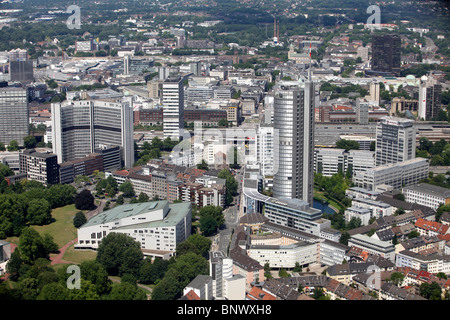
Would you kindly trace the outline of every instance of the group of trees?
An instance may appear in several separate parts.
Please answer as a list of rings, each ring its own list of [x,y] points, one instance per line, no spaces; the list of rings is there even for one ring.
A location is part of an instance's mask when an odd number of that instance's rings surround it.
[[[170,152],[180,141],[171,140],[169,136],[166,139],[162,140],[158,137],[154,137],[151,142],[151,144],[147,141],[145,141],[137,154],[137,160],[134,164],[134,166],[145,165],[149,160],[154,159],[158,159],[161,155],[161,151]]]
[[[218,177],[218,178],[225,179],[226,181],[226,196],[225,203],[227,206],[231,204],[233,202],[234,196],[237,192],[238,184],[235,178],[230,171],[231,170],[224,169],[219,172]]]
[[[419,141],[419,145],[416,151],[416,156],[430,159],[430,166],[450,166],[450,141],[446,141],[445,139],[442,139],[433,143],[432,141],[425,137],[421,137]]]
[[[43,225],[52,222],[51,209],[61,207],[73,203],[76,190],[73,186],[56,184],[58,185],[45,186],[39,182],[33,181],[22,180],[11,186],[3,187],[0,196],[0,238],[5,238],[11,236],[16,236],[20,235],[23,228],[32,225]]]
[[[204,207],[199,210],[200,220],[200,229],[205,236],[209,236],[215,233],[220,226],[222,226],[224,222],[224,217],[222,213],[222,207],[218,206],[209,205]]]
[[[68,284],[72,273],[68,269],[68,264],[56,269],[51,266],[49,254],[58,252],[57,246],[50,235],[46,234],[42,236],[32,228],[26,228],[21,234],[18,247],[13,253],[7,265],[7,271],[9,275],[9,280],[17,284],[10,287],[6,282],[0,283],[0,299],[29,300],[146,300],[148,292],[138,287],[138,284],[152,284],[156,285],[150,297],[155,300],[170,300],[180,298],[183,288],[199,274],[209,274],[207,257],[212,242],[206,237],[196,234],[192,235],[185,241],[178,244],[176,256],[168,260],[145,258],[140,248],[140,244],[127,235],[119,233],[111,233],[104,238],[99,246],[97,257],[93,260],[87,260],[79,264],[81,281],[80,288],[70,288]],[[117,276],[121,278],[120,283],[113,283],[110,276]]]
[[[340,172],[340,173],[327,177],[320,173],[314,173],[314,186],[316,190],[323,192],[325,197],[336,201],[344,207],[349,205],[349,199],[346,198],[345,194],[345,190],[349,188],[350,184],[349,179]]]

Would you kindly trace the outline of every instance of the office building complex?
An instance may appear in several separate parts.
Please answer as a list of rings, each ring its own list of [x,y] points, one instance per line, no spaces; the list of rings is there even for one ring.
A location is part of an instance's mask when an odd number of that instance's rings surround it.
[[[133,118],[132,104],[130,98],[125,98],[122,102],[115,103],[96,100],[80,101],[74,101],[52,104],[52,123],[53,145],[53,152],[57,154],[59,163],[86,157],[88,154],[93,153],[104,145],[113,145],[120,146],[122,150],[123,167],[131,167],[134,162]]]
[[[181,77],[168,77],[163,83],[162,88],[163,120],[163,128],[164,138],[170,137],[173,140],[178,140],[182,137],[184,126],[184,89]]]
[[[312,205],[313,197],[314,144],[314,111],[315,91],[313,82],[309,78],[305,83],[290,81],[282,82],[276,86],[274,100],[274,128],[278,134],[278,142],[274,149],[276,154],[279,154],[278,170],[274,176],[274,183],[273,193],[276,198],[280,197],[293,198],[304,200]]]
[[[376,166],[380,165],[391,164],[408,160],[415,158],[416,142],[416,130],[413,124],[413,121],[408,119],[393,117],[383,117],[376,129]]]
[[[400,70],[401,58],[401,40],[400,36],[396,35],[376,35],[372,37],[372,70],[374,71],[396,75],[399,75]]]
[[[28,149],[19,154],[20,168],[20,173],[25,173],[27,179],[37,181],[42,183],[45,185],[55,184],[59,183],[59,168],[56,155],[51,153],[42,153],[38,152],[34,149]]]
[[[75,249],[97,249],[102,239],[112,232],[126,234],[140,243],[141,249],[146,256],[157,257],[168,259],[175,254],[177,244],[186,240],[189,236],[191,232],[191,203],[178,203],[170,204],[168,200],[122,205],[98,214],[78,229],[78,241],[75,245]]]
[[[28,90],[20,87],[2,87],[0,90],[0,141],[7,145],[13,140],[17,141],[19,145],[23,146],[23,138],[29,135],[29,121],[28,98]]]
[[[428,178],[429,170],[429,164],[427,159],[423,158],[415,158],[413,159],[393,164],[382,165],[360,172],[355,173],[353,181],[356,186],[371,191],[377,190],[377,186],[384,185],[389,185],[395,189],[399,189],[405,186],[409,186],[418,183],[422,180]]]
[[[403,188],[403,193],[405,196],[405,202],[415,203],[429,207],[437,210],[441,205],[445,205],[450,204],[450,189],[425,183],[419,183],[421,184],[414,185],[407,187]]]
[[[295,229],[311,235],[319,236],[321,231],[326,228],[331,228],[331,221],[321,218],[322,214],[320,210],[310,207],[307,202],[298,199],[278,198],[280,199],[271,198],[265,201],[265,215],[271,223]]]

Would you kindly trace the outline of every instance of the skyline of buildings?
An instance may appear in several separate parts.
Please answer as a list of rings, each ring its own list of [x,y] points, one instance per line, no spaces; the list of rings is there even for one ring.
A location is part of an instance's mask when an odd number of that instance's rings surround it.
[[[137,242],[143,257],[163,264],[186,260],[190,265],[177,272],[193,271],[176,286],[159,275],[147,298],[160,290],[181,300],[310,300],[320,295],[330,300],[426,300],[422,284],[439,284],[441,298],[449,300],[450,282],[441,275],[450,276],[450,214],[438,209],[450,204],[449,179],[450,109],[446,108],[449,85],[445,46],[447,34],[440,30],[410,30],[402,25],[380,24],[375,31],[366,23],[331,24],[332,19],[345,19],[350,11],[335,16],[319,13],[320,28],[294,29],[288,23],[293,18],[308,21],[316,17],[296,14],[296,5],[274,16],[273,23],[258,24],[258,29],[248,37],[245,31],[227,30],[230,19],[205,21],[207,16],[186,17],[192,2],[176,13],[177,25],[166,26],[173,17],[167,10],[149,17],[127,12],[126,29],[104,34],[104,16],[98,18],[98,31],[85,32],[70,39],[59,34],[44,41],[22,43],[28,48],[0,52],[0,141],[7,146],[0,154],[0,163],[9,166],[16,175],[5,177],[1,190],[26,190],[26,179],[42,183],[46,191],[54,184],[67,184],[79,191],[89,189],[97,209],[85,213],[87,221],[76,229],[73,249],[96,252],[107,235],[120,232]],[[8,243],[0,241],[0,273],[7,269],[1,266],[10,255]],[[12,223],[0,209],[0,235]],[[253,40],[264,27],[267,39],[258,43]],[[193,250],[202,241],[210,240],[210,247]],[[197,259],[202,263],[201,274],[192,269]],[[125,261],[130,269],[142,261]],[[11,140],[17,140],[20,148],[11,148]],[[108,27],[123,23],[107,20]],[[254,13],[244,13],[251,20]],[[421,64],[437,64],[433,68]]]

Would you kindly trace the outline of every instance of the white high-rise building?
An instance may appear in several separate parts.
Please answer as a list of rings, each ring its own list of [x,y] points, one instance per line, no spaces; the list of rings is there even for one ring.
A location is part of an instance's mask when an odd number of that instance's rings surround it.
[[[163,120],[163,128],[164,138],[170,137],[173,140],[180,140],[183,134],[184,124],[184,86],[181,77],[168,77],[163,83],[162,88]]]
[[[275,148],[275,153],[279,155],[279,160],[278,169],[274,177],[274,183],[273,193],[276,198],[283,197],[300,199],[309,203],[312,205],[313,197],[314,144],[314,131],[315,87],[310,77],[303,82],[297,81],[282,81],[275,87],[274,104],[274,128],[278,134],[278,142]]]
[[[276,136],[274,133],[274,127],[271,125],[262,125],[258,127],[256,144],[257,146],[257,163],[259,163],[261,167],[261,174],[264,176],[273,176],[277,169],[278,161],[278,154],[274,154],[274,145],[276,142]]]
[[[416,130],[412,120],[395,117],[383,117],[378,125],[376,129],[376,166],[401,162],[415,158],[416,142]]]
[[[116,145],[122,147],[122,158],[124,162],[124,167],[131,168],[134,162],[133,110],[131,97],[126,97],[120,102],[109,102],[97,100],[67,101],[60,103],[53,103],[51,107],[52,113],[52,138],[53,152],[57,155],[59,163],[85,157],[87,154],[92,153],[103,145]]]

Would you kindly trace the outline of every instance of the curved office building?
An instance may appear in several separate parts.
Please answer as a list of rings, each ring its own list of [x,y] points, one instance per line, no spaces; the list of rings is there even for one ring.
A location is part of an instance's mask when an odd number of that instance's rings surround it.
[[[74,101],[61,103],[56,103],[52,104],[52,121],[53,143],[53,151],[58,157],[59,163],[85,157],[88,154],[92,153],[102,145],[114,145],[122,147],[122,157],[125,167],[132,167],[134,160],[133,117],[132,101],[126,98],[121,102],[110,102],[95,100]]]
[[[314,84],[309,80],[305,82],[289,81],[281,82],[275,87],[274,106],[274,127],[276,132],[278,132],[278,143],[274,147],[279,159],[278,170],[273,179],[273,194],[275,198],[283,197],[300,199],[312,204],[313,198],[314,142]]]

